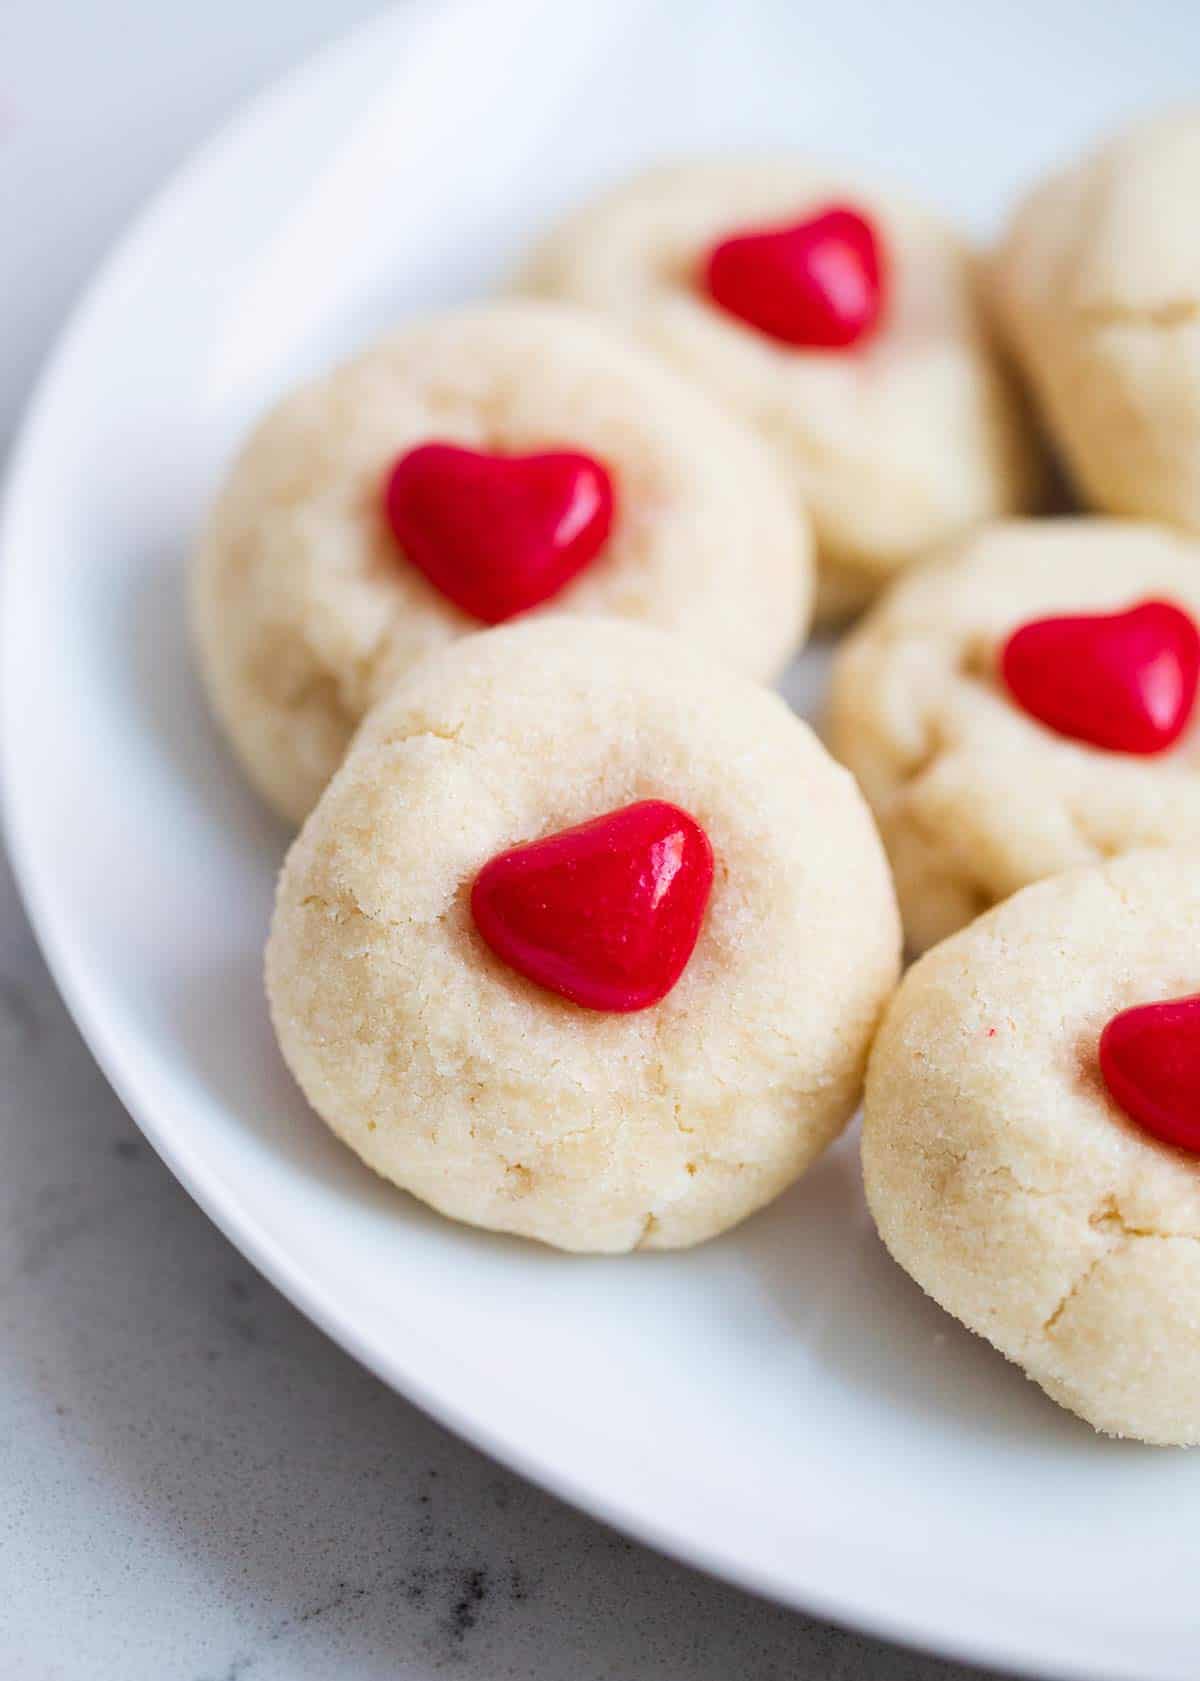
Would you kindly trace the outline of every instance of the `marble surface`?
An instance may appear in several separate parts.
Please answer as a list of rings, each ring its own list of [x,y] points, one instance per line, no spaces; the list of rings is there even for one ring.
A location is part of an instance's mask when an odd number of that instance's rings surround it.
[[[176,1185],[112,1096],[66,1014],[35,947],[6,869],[0,872],[0,1677],[17,1681],[119,1676],[122,1681],[304,1681],[336,1674],[346,1681],[458,1674],[468,1681],[728,1680],[965,1681],[975,1672],[893,1649],[771,1607],[653,1555],[567,1509],[453,1439],[355,1365],[257,1276]],[[6,0],[0,8],[0,212],[4,227],[4,314],[0,330],[0,451],[6,446],[29,383],[70,298],[138,199],[252,86],[370,8],[343,0],[212,1],[201,9],[130,0]]]

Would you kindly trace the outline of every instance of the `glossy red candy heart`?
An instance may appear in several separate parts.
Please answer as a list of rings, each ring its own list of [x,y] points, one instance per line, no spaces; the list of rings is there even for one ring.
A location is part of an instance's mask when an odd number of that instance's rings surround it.
[[[1099,1060],[1104,1081],[1115,1102],[1132,1119],[1161,1141],[1200,1154],[1200,993],[1189,997],[1130,1008],[1110,1019],[1099,1041]]]
[[[1185,729],[1194,708],[1200,671],[1200,635],[1192,618],[1171,603],[1151,600],[1117,613],[1044,618],[1024,624],[1007,639],[1000,656],[1001,676],[1011,695],[1024,710],[1058,733],[1111,751],[1142,755],[1158,754],[1171,746]]]
[[[434,441],[416,448],[397,459],[386,481],[385,506],[390,527],[407,559],[445,596],[474,618],[493,625],[541,604],[558,593],[597,556],[609,536],[615,513],[614,485],[604,465],[586,454],[566,451],[512,456],[485,453]]]
[[[665,801],[646,800],[499,854],[482,867],[472,887],[471,909],[479,934],[503,961],[525,977],[590,1010],[634,1012],[659,1002],[678,981],[694,950],[712,887],[714,858],[706,833],[688,813]]]
[[[703,281],[710,296],[722,308],[767,335],[792,346],[822,349],[844,349],[857,343],[875,328],[883,310],[885,285],[882,246],[871,223],[851,208],[832,206],[813,216],[786,226],[741,232],[721,241],[707,255]]]

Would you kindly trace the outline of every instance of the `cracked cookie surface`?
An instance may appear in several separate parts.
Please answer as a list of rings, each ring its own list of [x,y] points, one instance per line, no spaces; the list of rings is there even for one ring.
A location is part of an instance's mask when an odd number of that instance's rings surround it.
[[[616,615],[677,632],[732,668],[766,681],[780,671],[807,630],[812,584],[809,532],[758,439],[685,382],[605,324],[561,305],[515,301],[454,312],[407,328],[285,399],[258,426],[230,471],[199,547],[192,569],[193,621],[200,662],[214,709],[256,788],[286,817],[301,821],[342,758],[361,717],[417,659],[480,626],[406,562],[383,516],[384,479],[398,455],[431,440],[508,454],[566,447],[596,456],[615,477],[618,509],[612,532],[598,557],[546,605],[555,612]]]
[[[869,1066],[863,1138],[864,1182],[875,1222],[893,1258],[947,1311],[993,1343],[1059,1402],[1102,1431],[1170,1445],[1200,1442],[1200,1158],[1160,1144],[1123,1115],[1106,1091],[1097,1063],[1097,1041],[1109,1018],[1129,1005],[1200,991],[1200,852],[1154,850],[1060,876],[1025,890],[925,956],[906,976],[886,1015]]]
[[[375,1170],[453,1217],[582,1251],[683,1247],[728,1228],[785,1189],[841,1130],[857,1104],[868,1046],[898,971],[899,923],[883,852],[859,791],[777,696],[711,666],[675,638],[613,621],[545,618],[482,633],[429,658],[373,714],[292,848],[282,874],[266,964],[273,1018],[284,1055],[317,1112]],[[702,825],[715,851],[715,880],[700,938],[681,979],[657,1006],[626,1016],[584,1010],[524,979],[496,958],[474,929],[467,900],[475,873],[498,852],[647,797],[675,801]]]
[[[820,557],[819,612],[826,619],[860,608],[896,571],[980,521],[1033,507],[1042,486],[1041,464],[1022,405],[994,348],[980,307],[974,256],[938,218],[887,190],[860,186],[802,158],[785,156],[695,161],[647,170],[580,209],[549,235],[521,280],[526,290],[588,306],[620,321],[754,426],[772,450],[799,505],[812,513]],[[880,328],[847,353],[782,345],[715,306],[698,281],[704,257],[715,241],[747,227],[772,225],[814,214],[834,202],[863,211],[879,231],[885,255],[887,295]]]
[[[1020,206],[994,260],[990,281],[999,320],[1040,401],[1053,438],[1060,448],[1080,491],[1093,506],[1115,513],[1157,519],[1200,532],[1200,241],[1193,209],[1200,195],[1200,107],[1144,122],[1043,183]]]
[[[1056,734],[1017,706],[999,682],[999,649],[1021,623],[1055,614],[1108,613],[1154,597],[1175,603],[1200,623],[1200,544],[1147,525],[1081,518],[1006,522],[984,529],[938,560],[897,584],[839,649],[833,670],[829,737],[834,754],[854,771],[876,815],[891,860],[910,948],[921,952],[1023,886],[1057,872],[1149,845],[1200,844],[1200,737],[1194,722],[1171,751],[1151,758],[1106,751]]]

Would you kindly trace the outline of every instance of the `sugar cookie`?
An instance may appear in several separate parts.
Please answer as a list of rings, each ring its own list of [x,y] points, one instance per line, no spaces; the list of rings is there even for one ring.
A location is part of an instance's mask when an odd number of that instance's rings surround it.
[[[1150,844],[1200,844],[1200,745],[1195,726],[1196,632],[1200,619],[1200,546],[1153,527],[1100,519],[1009,521],[982,530],[939,561],[899,581],[840,648],[834,662],[829,736],[834,753],[855,772],[876,814],[894,871],[909,944],[921,951],[1022,886],[1065,869]],[[1147,698],[1151,706],[1140,736],[1128,710]]]
[[[925,551],[983,520],[1030,507],[1040,487],[1040,466],[1019,399],[993,351],[978,303],[973,260],[953,233],[931,215],[883,191],[866,190],[798,157],[686,163],[642,173],[566,219],[535,256],[521,283],[529,290],[586,305],[622,322],[754,426],[772,448],[799,505],[812,513],[819,545],[823,617],[852,610]]]
[[[728,1228],[783,1191],[839,1133],[856,1106],[869,1042],[898,972],[899,921],[882,848],[857,788],[777,695],[712,665],[678,638],[612,620],[543,617],[465,638],[416,667],[372,714],[294,845],[282,874],[266,963],[272,1013],[283,1054],[318,1113],[376,1171],[453,1217],[580,1251],[689,1246]],[[648,923],[664,888],[677,896],[667,917]],[[608,823],[599,848],[576,825]]]
[[[1200,1012],[1156,1007],[1200,990],[1200,853],[1156,849],[1064,874],[1026,889],[925,956],[906,976],[887,1014],[869,1063],[862,1154],[867,1197],[882,1238],[895,1259],[937,1302],[1019,1365],[1057,1401],[1102,1431],[1162,1444],[1200,1443],[1200,1154],[1162,1141],[1112,1095],[1137,1106],[1118,1078],[1123,1069],[1137,1086],[1156,1079],[1172,1103],[1161,1075],[1181,1057],[1193,1071],[1190,1087],[1173,1095],[1195,1117],[1200,1065]],[[1118,1034],[1116,1062],[1103,1048]]]
[[[1159,520],[1200,533],[1200,235],[1193,210],[1200,196],[1200,108],[1142,123],[1040,185],[1019,208],[995,258],[992,279],[998,317],[1040,401],[1051,434],[1087,503],[1107,512]]]
[[[231,469],[193,568],[194,621],[201,662],[215,709],[255,786],[283,815],[301,820],[340,761],[362,715],[417,658],[474,629],[527,608],[620,616],[676,631],[720,661],[763,681],[776,675],[805,633],[811,592],[809,536],[758,439],[670,370],[594,318],[551,304],[511,302],[449,314],[408,328],[285,399],[260,425]]]

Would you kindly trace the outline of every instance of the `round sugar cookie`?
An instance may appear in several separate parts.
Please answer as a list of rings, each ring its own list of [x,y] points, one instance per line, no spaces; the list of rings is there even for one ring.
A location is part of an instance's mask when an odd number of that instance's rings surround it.
[[[1191,1067],[1190,1116],[1196,1121],[1196,1071],[1200,1064],[1200,1004],[1191,1007],[1190,1022],[1156,1007],[1200,990],[1200,852],[1145,851],[1057,876],[1027,888],[922,958],[906,976],[885,1017],[868,1066],[862,1151],[865,1187],[873,1218],[890,1253],[936,1302],[1014,1361],[1055,1400],[1101,1431],[1163,1445],[1200,1442],[1200,1154],[1163,1141],[1112,1097],[1102,1043],[1109,1022],[1149,1016],[1157,1044],[1144,1043],[1140,1074],[1152,1086],[1175,1051]]]
[[[839,1133],[857,1105],[869,1042],[898,973],[899,923],[886,862],[868,811],[852,781],[776,694],[713,666],[679,639],[618,621],[544,617],[465,638],[416,667],[373,713],[292,847],[281,877],[265,966],[273,1019],[283,1055],[318,1114],[376,1171],[453,1218],[585,1252],[688,1246],[725,1230],[782,1192]],[[634,959],[658,973],[660,953],[644,947],[642,924],[604,877],[611,855],[559,858],[582,845],[576,826],[666,801],[709,849],[709,884],[678,976],[656,1003],[602,1007],[573,980],[560,989],[514,964],[493,923],[525,935],[550,906],[549,946],[583,946],[587,982]],[[652,878],[654,910],[665,866],[687,865],[669,837],[626,882],[635,900]],[[549,840],[547,871],[523,905],[511,865]]]
[[[209,521],[193,565],[193,617],[200,661],[214,708],[253,783],[284,816],[301,821],[339,763],[363,714],[419,656],[522,608],[620,616],[678,632],[719,661],[764,681],[775,675],[802,639],[808,622],[812,579],[808,531],[758,440],[673,372],[601,322],[562,306],[516,301],[451,313],[407,328],[284,399],[261,423],[235,461]],[[417,481],[393,471],[400,460],[426,467]],[[532,595],[504,587],[515,581],[535,585]],[[532,558],[539,563],[530,581],[519,572]]]
[[[1048,428],[1086,502],[1106,512],[1158,520],[1200,533],[1200,230],[1193,210],[1200,196],[1200,106],[1139,124],[1039,185],[1019,207],[996,255],[991,278],[998,319],[1042,407]]]
[[[954,233],[933,216],[893,195],[849,181],[801,157],[695,161],[643,172],[572,215],[544,241],[521,281],[526,290],[583,304],[620,321],[748,421],[770,445],[799,505],[813,515],[820,559],[819,610],[826,619],[854,610],[924,551],[981,521],[1031,507],[1041,485],[1040,461],[1021,403],[995,353],[978,303],[974,259]],[[709,278],[711,253],[734,235],[791,228],[802,241],[815,224],[819,236],[832,207],[836,217],[847,208],[873,230],[879,312],[850,323],[862,333],[852,344],[806,344],[784,340],[717,301]],[[769,242],[757,292],[753,249],[732,280],[746,290],[751,312],[759,294],[774,304],[790,277],[777,278]],[[799,252],[802,282],[825,260],[836,281],[846,258],[845,243],[834,237],[831,249]]]
[[[1052,644],[1038,661],[1042,681],[1060,682],[1069,671],[1083,686],[1085,717],[1066,724],[1103,727],[1113,711],[1102,686],[1106,649],[1129,611],[1147,602],[1165,604],[1200,625],[1200,546],[1151,526],[1093,518],[1004,522],[981,530],[941,558],[898,582],[840,647],[834,662],[828,735],[834,754],[854,771],[877,817],[894,872],[909,946],[920,952],[1021,887],[1050,874],[1147,845],[1200,844],[1200,746],[1194,710],[1175,719],[1181,733],[1160,751],[1126,751],[1067,733],[1011,690],[1003,674],[1003,650],[1018,627],[1064,616],[1096,617],[1096,663],[1091,663],[1087,643],[1070,653]],[[1149,642],[1143,675],[1153,684],[1155,643]]]

